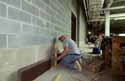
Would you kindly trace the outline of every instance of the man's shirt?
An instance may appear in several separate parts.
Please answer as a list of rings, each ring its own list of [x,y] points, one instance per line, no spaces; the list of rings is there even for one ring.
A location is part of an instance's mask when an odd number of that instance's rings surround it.
[[[80,50],[77,46],[75,42],[71,39],[65,39],[63,42],[63,46],[68,48],[68,54],[80,54]]]

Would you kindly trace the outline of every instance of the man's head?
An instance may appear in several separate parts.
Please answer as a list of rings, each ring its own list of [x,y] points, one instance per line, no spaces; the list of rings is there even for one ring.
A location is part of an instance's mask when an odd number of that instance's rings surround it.
[[[58,41],[59,40],[63,42],[66,38],[66,36],[64,35],[62,35],[58,37]]]

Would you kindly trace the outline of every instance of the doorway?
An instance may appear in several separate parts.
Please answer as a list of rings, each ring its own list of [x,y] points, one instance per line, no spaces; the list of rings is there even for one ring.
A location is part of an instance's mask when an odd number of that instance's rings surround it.
[[[76,43],[76,17],[72,12],[71,21],[71,37]]]

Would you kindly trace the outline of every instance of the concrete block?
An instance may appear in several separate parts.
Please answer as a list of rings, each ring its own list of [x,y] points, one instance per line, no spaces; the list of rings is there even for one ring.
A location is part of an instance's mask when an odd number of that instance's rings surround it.
[[[45,22],[37,17],[32,16],[32,24],[36,26],[39,26],[44,27],[44,24],[43,23]]]
[[[8,33],[6,34],[11,33],[20,33],[21,32],[21,28],[20,24],[15,22],[4,19],[0,18],[0,33]]]
[[[17,66],[15,64],[18,62],[16,61],[16,50],[15,51],[10,49],[0,49],[0,56],[1,58],[0,59],[2,60],[0,62],[2,64],[0,66],[2,70],[4,70],[4,71],[11,71],[12,67]],[[10,67],[10,68],[7,67]],[[11,69],[10,68],[11,68]]]
[[[8,47],[10,48],[14,48],[25,47],[24,43],[23,45],[23,40],[25,39],[21,39],[19,35],[8,35]]]
[[[16,7],[20,7],[21,1],[22,0],[0,0],[2,2],[4,2],[10,5],[12,5]]]
[[[39,33],[40,31],[40,27],[38,26],[34,26],[33,29],[33,33]]]
[[[42,34],[38,32],[36,33],[29,33],[14,35],[9,35],[8,38],[8,47],[11,48],[19,48],[30,47],[34,45],[45,44],[50,42],[50,40],[49,36],[45,36],[47,35],[43,33]]]
[[[8,16],[9,18],[21,21],[29,23],[31,23],[31,16],[28,14],[24,12],[14,8],[8,7]]]
[[[64,2],[64,0],[58,0],[59,2],[63,4]]]
[[[57,2],[53,1],[55,2],[51,2],[50,4],[52,9],[56,11],[58,11],[60,10],[58,10],[59,6],[57,6]],[[58,13],[59,12],[57,12],[57,13]]]
[[[6,39],[6,35],[0,34],[0,48],[6,48],[6,43],[7,45]]]
[[[16,74],[17,68],[16,69],[18,62],[17,64],[16,53],[16,48],[15,50],[9,49],[5,48],[7,49],[2,49],[4,48],[0,49],[0,58],[1,56],[0,60],[1,58],[0,63],[1,65],[0,66],[1,70],[0,68],[0,80],[3,81],[18,81],[17,78]]]
[[[48,13],[45,12],[41,10],[40,11],[40,17],[44,19],[49,21],[51,18],[50,14],[49,16]]]
[[[50,0],[41,0],[47,4],[49,4]]]
[[[43,9],[47,9],[47,5],[42,2],[42,0],[32,0],[32,3],[39,7],[39,8]]]
[[[23,10],[28,11],[28,12],[34,14],[32,15],[38,16],[39,14],[39,9],[28,3],[28,1],[22,0],[22,6]]]
[[[54,31],[53,30],[52,28],[48,29],[50,28],[44,28],[43,30],[42,26],[40,29],[39,27],[39,33],[43,33],[42,34],[47,36],[48,38],[50,36],[50,32]]]
[[[19,68],[22,67],[26,66],[35,62],[35,58],[36,54],[35,53],[35,49],[31,48],[20,48],[19,50],[18,48],[17,54],[17,58],[18,64],[17,64]]]
[[[53,9],[49,8],[45,11],[48,13],[48,14],[53,16],[54,14],[55,16],[55,11]]]
[[[0,3],[0,16],[5,17],[7,13],[6,14],[7,8],[4,4]]]
[[[22,33],[24,34],[13,35],[9,35],[8,38],[8,47],[11,48],[24,48],[31,47],[33,44],[32,40],[33,41],[32,37],[32,33]],[[37,41],[36,42],[37,44]]]
[[[33,0],[25,0],[31,2]]]
[[[31,25],[23,24],[23,33],[26,33],[33,32],[33,27]]]

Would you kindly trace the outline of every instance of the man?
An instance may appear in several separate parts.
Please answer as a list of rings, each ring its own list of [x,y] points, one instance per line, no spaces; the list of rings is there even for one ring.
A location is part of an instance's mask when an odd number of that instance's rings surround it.
[[[71,39],[70,39],[63,35],[61,35],[61,37],[60,35],[58,39],[63,43],[63,45],[64,49],[60,56],[57,58],[57,62],[58,61],[60,60],[60,64],[62,64],[66,66],[67,67],[72,68],[70,69],[75,69],[74,64],[76,60],[80,58],[80,51],[75,42]]]

